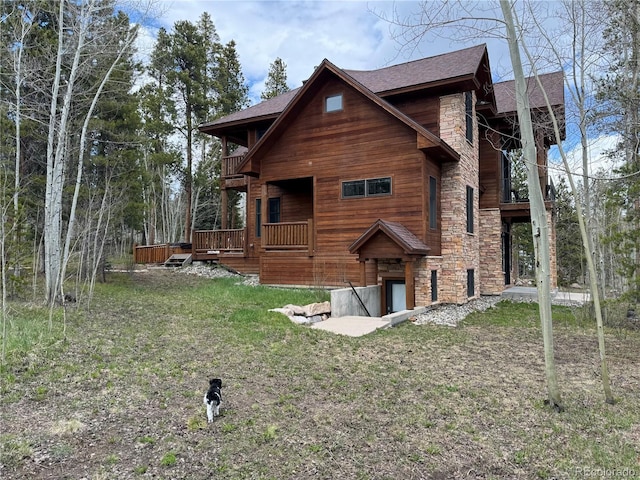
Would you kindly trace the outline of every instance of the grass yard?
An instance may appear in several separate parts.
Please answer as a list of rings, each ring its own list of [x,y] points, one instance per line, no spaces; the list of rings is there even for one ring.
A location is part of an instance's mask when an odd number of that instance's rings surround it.
[[[575,318],[569,308],[554,308],[557,365],[566,411],[560,414],[544,406],[545,395],[541,338],[535,305],[500,303],[496,308],[471,316],[458,328],[406,324],[359,338],[343,337],[297,325],[267,309],[291,303],[303,304],[326,299],[323,293],[236,285],[237,279],[205,279],[167,270],[148,273],[112,274],[107,284],[99,286],[90,312],[69,309],[66,340],[57,342],[24,329],[35,321],[47,332],[47,312],[35,306],[15,305],[7,365],[1,373],[0,478],[9,479],[475,479],[640,478],[640,331],[618,328],[607,331],[608,356],[616,405],[605,405],[599,380],[599,360],[594,325]],[[224,382],[222,415],[207,425],[202,397],[212,376],[220,376]],[[53,334],[60,335],[60,318],[55,318]]]

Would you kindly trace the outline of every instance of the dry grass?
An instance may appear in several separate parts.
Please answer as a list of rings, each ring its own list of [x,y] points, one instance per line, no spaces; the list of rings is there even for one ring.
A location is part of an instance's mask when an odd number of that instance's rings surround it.
[[[41,353],[38,361],[12,363],[2,376],[1,478],[53,478],[320,479],[582,478],[601,469],[631,469],[640,477],[640,369],[637,365],[640,337],[637,331],[617,330],[609,332],[607,342],[616,406],[605,405],[599,384],[597,343],[591,326],[575,320],[569,309],[555,309],[557,362],[566,411],[560,414],[546,408],[541,343],[534,305],[506,304],[473,317],[457,328],[405,325],[359,338],[342,337],[296,325],[266,309],[287,304],[317,301],[317,293],[237,286],[232,279],[208,280],[170,272],[114,277],[109,284],[101,286],[90,313],[79,311],[71,317],[66,347]],[[202,398],[210,376],[224,378],[222,417],[207,425]]]

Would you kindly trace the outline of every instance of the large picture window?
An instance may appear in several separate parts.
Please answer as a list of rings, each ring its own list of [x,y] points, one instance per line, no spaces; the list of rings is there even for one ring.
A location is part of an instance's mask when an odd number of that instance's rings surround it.
[[[342,182],[342,198],[359,198],[377,196],[391,195],[391,177],[348,181]]]

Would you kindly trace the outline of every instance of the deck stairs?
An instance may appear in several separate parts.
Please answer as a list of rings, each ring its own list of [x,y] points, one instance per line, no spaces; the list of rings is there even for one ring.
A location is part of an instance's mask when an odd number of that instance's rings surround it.
[[[192,254],[172,254],[164,263],[164,267],[180,267],[188,265],[192,263]]]

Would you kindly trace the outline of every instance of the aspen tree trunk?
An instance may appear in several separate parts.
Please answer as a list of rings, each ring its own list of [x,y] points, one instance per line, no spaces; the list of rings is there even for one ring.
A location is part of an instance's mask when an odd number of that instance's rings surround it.
[[[65,93],[62,104],[60,116],[58,118],[58,100],[62,71],[62,59],[66,50],[64,20],[64,6],[66,2],[60,1],[59,16],[58,49],[56,57],[56,67],[53,84],[53,90],[51,100],[49,129],[47,143],[47,170],[45,196],[44,236],[45,258],[45,279],[46,297],[49,304],[53,305],[61,282],[62,258],[62,197],[65,174],[64,167],[66,152],[66,138],[74,84],[77,76],[81,49],[83,48],[86,34],[86,26],[79,28],[73,63],[69,74]],[[82,4],[81,18],[86,5]]]
[[[557,141],[557,145],[563,162],[572,194],[575,200],[576,210],[587,267],[591,296],[595,310],[603,389],[606,403],[613,404],[614,400],[611,390],[610,381],[606,358],[603,320],[600,299],[602,295],[604,283],[600,289],[597,281],[598,275],[594,259],[595,253],[593,224],[591,211],[592,199],[589,183],[589,164],[587,122],[587,113],[585,109],[585,77],[587,69],[582,63],[578,73],[574,72],[574,100],[578,107],[583,167],[584,210],[579,198],[578,193],[565,151],[562,146],[560,129],[546,92],[536,72],[535,77],[544,97]],[[574,52],[574,65],[585,60],[584,34],[574,41],[574,45],[579,45],[579,52]],[[586,7],[585,3],[579,4],[575,2],[570,7],[579,6],[580,20],[584,26]],[[552,47],[553,52],[560,58],[553,44],[552,39],[543,34]],[[526,47],[523,46],[529,60],[533,60]],[[602,252],[599,257],[604,260]],[[603,282],[605,277],[602,273]]]
[[[548,394],[548,404],[557,410],[563,410],[556,372],[551,309],[550,278],[550,262],[549,229],[543,195],[538,174],[538,169],[536,159],[536,147],[526,85],[511,6],[509,0],[500,0],[506,29],[510,55],[514,73],[517,109],[524,159],[526,163],[530,205],[532,230],[536,265],[536,282],[538,294],[539,309],[544,346],[545,371]]]
[[[60,277],[65,278],[71,251],[71,244],[73,243],[76,220],[76,213],[78,200],[82,184],[82,179],[85,153],[90,120],[101,95],[115,68],[126,51],[136,38],[136,33],[137,29],[130,30],[125,42],[120,43],[118,54],[111,64],[108,70],[102,79],[98,88],[93,97],[92,102],[85,116],[82,128],[81,133],[77,165],[77,171],[76,180],[69,218],[64,247]]]

